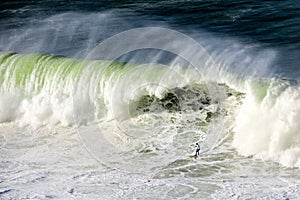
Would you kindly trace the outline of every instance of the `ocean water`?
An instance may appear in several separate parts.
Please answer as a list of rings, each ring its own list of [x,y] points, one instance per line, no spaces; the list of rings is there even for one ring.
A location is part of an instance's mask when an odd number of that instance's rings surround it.
[[[202,0],[196,1],[77,1],[61,1],[1,1],[0,9],[0,199],[225,199],[300,199],[300,84],[299,54],[300,50],[300,4],[296,1],[257,1],[243,0],[231,2]],[[201,145],[200,156],[194,157],[196,141]]]

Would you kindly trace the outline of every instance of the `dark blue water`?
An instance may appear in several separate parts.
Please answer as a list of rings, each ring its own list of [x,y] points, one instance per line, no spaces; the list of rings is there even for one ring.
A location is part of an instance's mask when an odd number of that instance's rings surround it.
[[[228,1],[205,0],[191,1],[177,1],[173,0],[157,1],[64,1],[57,0],[53,1],[0,1],[0,49],[15,51],[22,53],[44,53],[57,54],[75,57],[84,57],[89,50],[108,37],[125,30],[138,27],[153,26],[160,26],[174,29],[190,35],[201,40],[206,40],[200,33],[206,32],[214,36],[210,40],[214,47],[210,51],[224,48],[222,45],[218,46],[217,42],[229,39],[236,40],[246,46],[257,46],[259,52],[262,49],[276,51],[276,55],[268,73],[284,78],[300,80],[300,74],[299,58],[300,52],[300,2],[295,0],[281,1],[256,1],[252,0]]]

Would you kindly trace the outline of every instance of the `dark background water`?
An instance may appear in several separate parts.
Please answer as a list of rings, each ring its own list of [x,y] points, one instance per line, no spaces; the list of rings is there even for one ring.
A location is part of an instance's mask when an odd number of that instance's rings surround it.
[[[72,36],[72,42],[69,38],[62,39],[65,43],[60,46],[59,43],[53,47],[47,43],[47,50],[38,50],[42,53],[53,53],[71,56],[73,55],[67,52],[77,47],[82,47],[80,42],[89,40],[87,34],[81,29],[72,29],[78,20],[82,20],[82,24],[76,26],[85,26],[84,31],[91,32],[93,28],[98,26],[99,37],[91,42],[96,43],[106,38],[111,35],[127,29],[146,26],[167,26],[187,33],[190,32],[205,31],[222,37],[231,38],[237,38],[247,44],[258,44],[263,48],[269,48],[278,50],[281,53],[277,55],[276,66],[276,73],[284,77],[299,79],[300,77],[299,57],[300,53],[300,2],[296,0],[276,1],[267,1],[241,0],[237,1],[217,0],[205,0],[183,1],[176,0],[154,1],[132,1],[128,0],[110,1],[63,1],[59,0],[49,1],[35,0],[37,1],[0,1],[0,49],[22,52],[37,51],[34,49],[27,47],[44,34],[51,35],[51,29],[43,27],[44,19],[50,18],[47,22],[49,26],[51,20],[56,22],[52,24],[54,28],[62,36],[68,34],[67,27],[77,33]],[[100,22],[96,23],[91,23],[91,18],[96,18],[90,13],[104,13],[110,12],[107,17]],[[61,18],[64,20],[64,26],[57,26],[59,23],[59,18],[51,19],[51,17],[59,14],[72,13]],[[12,44],[11,40],[17,40],[19,35],[24,34],[25,31],[26,34],[18,44]],[[40,26],[48,32],[39,32]],[[68,45],[68,40],[70,44],[77,40],[77,45]],[[79,14],[76,19],[74,12]],[[35,27],[36,31],[29,27]],[[70,46],[69,50],[66,46]]]
[[[0,6],[0,18],[2,23],[8,19],[10,23],[5,22],[5,26],[0,28],[6,28],[17,27],[26,24],[31,17],[38,18],[43,18],[51,15],[70,11],[75,12],[97,12],[112,9],[126,9],[136,12],[136,14],[152,20],[156,20],[165,21],[175,26],[191,27],[194,29],[206,29],[213,32],[225,33],[234,36],[238,36],[249,37],[253,39],[264,43],[267,45],[284,45],[293,48],[300,48],[300,2],[296,0],[280,1],[251,1],[247,0],[231,1],[205,0],[183,1],[124,1],[67,1],[56,0],[52,1],[1,1]]]

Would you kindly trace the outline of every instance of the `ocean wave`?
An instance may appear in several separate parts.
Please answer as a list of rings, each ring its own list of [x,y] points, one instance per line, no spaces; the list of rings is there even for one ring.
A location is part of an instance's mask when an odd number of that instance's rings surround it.
[[[203,73],[199,73],[199,69],[183,67],[178,65],[166,66],[156,64],[142,65],[136,65],[119,62],[97,61],[85,61],[61,57],[45,55],[25,55],[2,52],[0,57],[1,69],[1,88],[0,105],[1,113],[0,118],[1,122],[16,121],[21,125],[30,125],[34,126],[62,124],[66,126],[83,125],[101,119],[122,121],[143,119],[143,115],[169,112],[181,114],[181,119],[186,118],[188,113],[193,113],[193,117],[189,118],[189,123],[194,125],[195,130],[203,130],[207,132],[204,127],[218,125],[210,121],[211,117],[223,118],[228,115],[233,116],[222,132],[232,134],[233,145],[241,155],[253,155],[265,159],[271,159],[288,166],[299,166],[299,129],[298,120],[300,115],[299,100],[299,88],[298,83],[292,81],[278,79],[238,78],[234,82],[231,75],[227,83],[223,76],[222,82],[207,78],[203,79]],[[181,123],[173,119],[174,123]],[[235,88],[241,88],[240,92]],[[229,88],[234,85],[235,89]],[[186,120],[184,124],[188,124]]]

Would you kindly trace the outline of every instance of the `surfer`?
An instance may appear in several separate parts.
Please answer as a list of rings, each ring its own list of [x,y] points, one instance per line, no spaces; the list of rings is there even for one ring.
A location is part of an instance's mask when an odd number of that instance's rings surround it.
[[[196,142],[196,147],[197,147],[196,151],[195,156],[199,155],[200,147],[201,146],[197,143]]]

